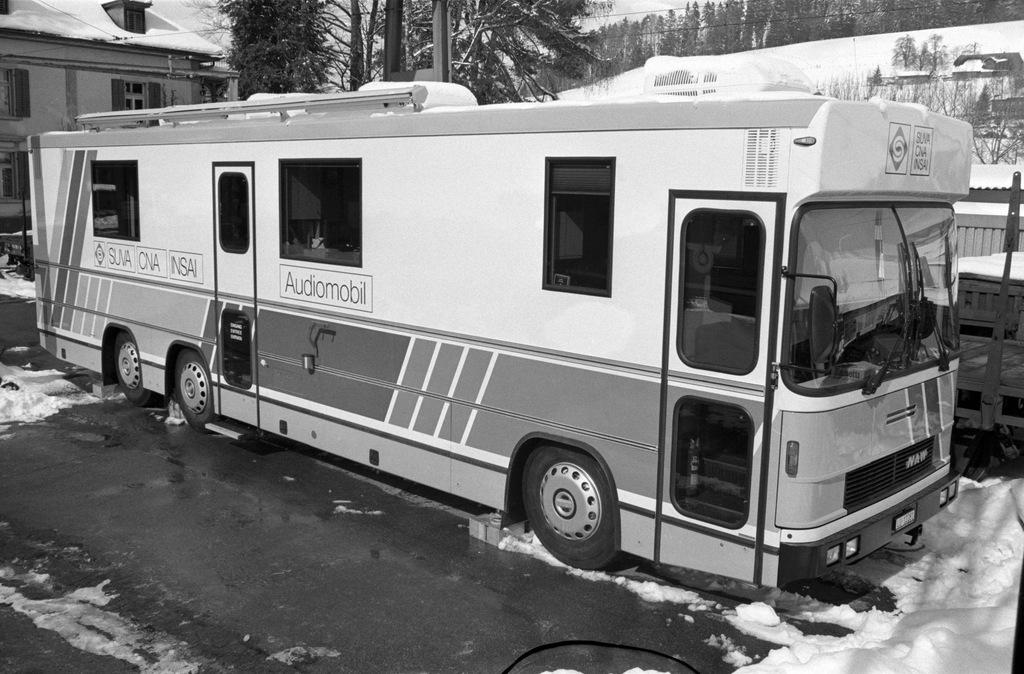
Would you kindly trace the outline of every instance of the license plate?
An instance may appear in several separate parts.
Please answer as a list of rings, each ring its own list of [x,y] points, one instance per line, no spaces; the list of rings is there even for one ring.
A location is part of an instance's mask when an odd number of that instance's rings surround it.
[[[906,511],[894,518],[893,523],[893,532],[898,531],[911,524],[916,521],[916,507]]]

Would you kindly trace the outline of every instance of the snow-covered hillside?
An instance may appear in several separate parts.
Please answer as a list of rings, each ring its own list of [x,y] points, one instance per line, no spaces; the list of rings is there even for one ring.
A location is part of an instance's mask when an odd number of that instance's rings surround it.
[[[893,49],[897,39],[909,34],[919,45],[934,34],[938,34],[949,51],[951,61],[959,53],[1024,52],[1024,21],[1007,22],[939,28],[897,33],[869,35],[804,43],[744,52],[745,57],[775,56],[787,60],[800,68],[817,88],[824,90],[829,81],[850,77],[862,82],[879,68],[884,77],[898,74],[892,63]],[[643,92],[644,68],[638,68],[594,85],[562,92],[559,97],[565,99],[581,99],[638,95]]]

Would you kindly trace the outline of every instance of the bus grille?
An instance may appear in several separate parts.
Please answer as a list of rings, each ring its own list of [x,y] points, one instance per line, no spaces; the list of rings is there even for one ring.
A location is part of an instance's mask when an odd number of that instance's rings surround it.
[[[850,472],[846,476],[844,499],[844,508],[851,512],[871,504],[896,492],[915,480],[931,471],[935,441],[933,436]]]

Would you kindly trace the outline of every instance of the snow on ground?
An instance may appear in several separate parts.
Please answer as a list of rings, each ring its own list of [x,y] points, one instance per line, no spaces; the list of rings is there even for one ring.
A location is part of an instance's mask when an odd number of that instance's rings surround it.
[[[14,274],[12,269],[7,263],[7,256],[0,256],[0,296],[7,295],[5,296],[18,297],[28,299],[35,299],[36,295],[34,282],[23,278]]]
[[[333,500],[334,505],[333,514],[340,514],[368,515],[375,516],[382,515],[385,513],[380,510],[370,510],[353,507],[350,500],[339,500]]]
[[[268,661],[273,660],[294,667],[312,663],[325,657],[334,658],[340,657],[341,653],[336,650],[323,647],[316,647],[296,646],[272,654],[266,658]]]
[[[63,373],[55,370],[34,371],[0,364],[0,433],[6,431],[11,423],[39,421],[58,412],[62,409],[75,405],[96,402],[96,398],[84,392],[73,384],[64,379]]]
[[[49,579],[43,574],[16,574],[9,567],[0,567],[0,604],[7,605],[31,619],[39,627],[57,632],[70,644],[83,651],[116,658],[138,667],[140,672],[158,674],[182,674],[200,671],[200,663],[192,661],[186,651],[185,645],[164,634],[141,628],[111,611],[104,609],[117,595],[106,594],[105,588],[110,581],[105,581],[94,587],[80,588],[62,596],[46,599],[30,599],[18,590],[27,585],[37,585],[49,590]]]
[[[958,271],[959,275],[969,274],[998,280],[1002,278],[1006,257],[1005,253],[997,253],[989,256],[969,257],[960,258],[958,262]],[[1024,281],[1024,253],[1015,253],[1011,257],[1010,280]]]
[[[847,605],[834,605],[776,589],[761,589],[759,598],[730,610],[682,588],[564,567],[568,573],[590,581],[614,582],[648,601],[686,604],[690,610],[718,611],[738,630],[777,645],[761,662],[751,664],[751,659],[724,635],[712,634],[704,642],[723,651],[723,661],[741,667],[741,674],[792,673],[825,674],[847,672],[945,674],[1010,672],[1024,539],[1024,479],[992,479],[978,483],[962,478],[958,498],[925,526],[924,549],[912,552],[879,551],[846,571],[893,591],[898,605],[893,612],[877,610],[857,611]],[[501,549],[528,554],[555,566],[561,566],[532,535],[523,537],[505,536]],[[804,622],[831,623],[852,631],[842,637],[803,633],[789,618]],[[692,621],[680,623],[685,630]]]

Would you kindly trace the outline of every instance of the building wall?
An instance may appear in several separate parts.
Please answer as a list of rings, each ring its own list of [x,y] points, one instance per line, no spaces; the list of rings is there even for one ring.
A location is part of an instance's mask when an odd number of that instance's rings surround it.
[[[159,99],[147,98],[146,107],[202,103],[202,79],[211,75],[199,66],[213,57],[175,52],[133,48],[123,43],[111,44],[47,37],[23,37],[0,33],[4,46],[0,69],[20,69],[29,72],[30,116],[21,118],[10,117],[0,112],[0,152],[25,152],[27,136],[53,131],[76,129],[75,117],[82,114],[114,110],[112,81],[122,80],[142,83],[146,93],[150,84],[159,84],[162,89]],[[0,196],[0,232],[21,231],[23,205],[21,199]]]

